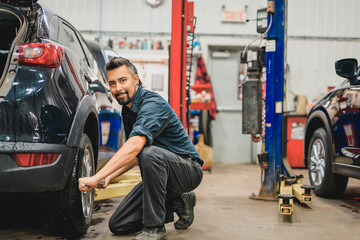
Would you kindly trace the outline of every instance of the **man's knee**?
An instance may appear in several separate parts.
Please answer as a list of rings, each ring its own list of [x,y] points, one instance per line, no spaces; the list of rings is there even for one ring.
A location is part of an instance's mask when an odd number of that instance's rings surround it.
[[[137,223],[129,223],[123,224],[118,221],[114,215],[110,218],[109,223],[109,228],[112,233],[116,235],[125,235],[135,233],[141,231],[143,228],[143,226],[141,222]]]
[[[120,234],[119,234],[117,229],[118,229],[116,222],[115,222],[113,217],[111,217],[109,221],[109,228],[112,233],[116,235],[122,235]]]
[[[121,230],[123,230],[121,226],[120,227],[118,223],[115,219],[114,216],[111,216],[111,217],[109,221],[109,228],[112,233],[116,235],[122,235],[121,232]]]
[[[155,147],[151,146],[144,146],[140,153],[139,153],[138,157],[139,161],[140,161],[147,158],[152,155],[153,150],[154,152],[153,148]]]
[[[139,155],[138,157],[140,168],[144,168],[153,166],[155,164],[164,164],[164,161],[161,159],[165,156],[161,153],[161,149],[157,147],[153,146],[145,146]]]

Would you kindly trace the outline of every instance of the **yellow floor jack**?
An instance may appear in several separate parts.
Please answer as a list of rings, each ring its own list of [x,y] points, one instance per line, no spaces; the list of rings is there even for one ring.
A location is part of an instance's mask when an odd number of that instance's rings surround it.
[[[286,215],[291,216],[294,211],[294,200],[296,199],[302,204],[308,204],[312,202],[312,198],[311,191],[315,188],[312,186],[307,186],[302,184],[303,175],[295,175],[293,171],[286,158],[283,158],[282,161],[284,167],[289,176],[294,176],[292,177],[288,177],[282,174],[280,174],[280,170],[278,168],[277,175],[279,180],[278,183],[278,187],[274,186],[273,191],[268,192],[266,188],[266,180],[264,176],[269,169],[268,154],[267,152],[263,152],[260,154],[258,154],[259,165],[261,169],[261,186],[259,194],[252,193],[249,197],[254,200],[277,201],[279,202],[279,213],[282,215]]]
[[[312,198],[311,191],[315,188],[312,186],[302,185],[302,180],[303,176],[302,174],[294,176],[296,177],[288,178],[283,175],[279,175],[279,192],[278,196],[279,202],[279,213],[283,215],[293,215],[293,207],[294,199],[297,199],[300,203],[304,204],[308,204],[312,202]]]
[[[119,197],[127,195],[141,180],[140,170],[129,170],[131,171],[125,173],[118,177],[112,180],[108,187],[105,189],[99,189],[95,188],[95,195],[94,200],[97,201],[108,199],[116,197]]]

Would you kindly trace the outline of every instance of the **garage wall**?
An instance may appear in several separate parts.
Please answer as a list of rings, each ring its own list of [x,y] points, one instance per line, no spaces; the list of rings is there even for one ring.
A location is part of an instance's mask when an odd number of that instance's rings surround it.
[[[360,59],[360,31],[358,31],[358,24],[360,21],[360,16],[357,11],[360,7],[360,1],[352,0],[303,0],[301,1],[289,1],[288,34],[288,53],[287,57],[289,68],[287,85],[288,89],[297,94],[304,94],[311,99],[315,99],[326,93],[327,86],[334,86],[345,80],[335,75],[334,62],[339,59],[349,57],[354,57]]]
[[[99,0],[77,0],[73,1],[69,0],[40,0],[37,2],[50,8],[60,16],[65,19],[73,25],[79,30],[83,30],[85,29],[90,30],[94,30],[98,31],[100,28],[100,21]]]
[[[289,25],[288,34],[291,36],[304,36],[339,37],[360,37],[360,33],[358,30],[358,25],[360,18],[358,11],[360,4],[359,0],[304,0],[300,1],[288,0],[289,10]]]
[[[146,33],[150,32],[159,33],[170,33],[171,29],[171,1],[166,0],[159,6],[154,8],[147,4],[146,4],[144,0],[65,0],[39,0],[38,2],[56,10],[58,14],[66,19],[79,30],[84,31],[99,31],[99,30],[115,32],[142,32]]]
[[[360,41],[339,41],[328,39],[310,40],[312,39],[290,39],[288,42],[288,53],[287,57],[288,61],[288,73],[287,88],[297,94],[303,94],[312,99],[316,99],[325,94],[328,86],[335,86],[346,80],[336,75],[334,65],[335,61],[342,58],[350,58],[354,57],[360,60]]]
[[[171,33],[171,12],[172,0],[163,0],[163,3],[157,7],[152,7],[143,0],[60,0],[39,0],[38,2],[56,10],[57,13],[67,19],[78,29],[84,31],[99,31],[101,26],[103,31],[138,32],[167,33]],[[222,6],[237,7],[241,7],[248,6],[247,11],[248,18],[255,18],[257,8],[262,8],[266,6],[266,0],[194,0],[195,8],[195,14],[198,18],[198,33],[222,33],[227,34],[231,33],[242,34],[254,34],[254,22],[247,24],[235,24],[229,23],[223,24],[220,22]],[[102,19],[100,21],[100,15],[102,15]]]

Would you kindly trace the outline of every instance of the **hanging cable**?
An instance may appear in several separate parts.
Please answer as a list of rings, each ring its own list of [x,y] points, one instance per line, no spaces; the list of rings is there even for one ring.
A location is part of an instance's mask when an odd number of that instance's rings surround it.
[[[261,45],[262,40],[264,37],[268,32],[269,31],[272,24],[272,17],[273,19],[271,12],[270,14],[270,22],[268,27],[264,33],[260,34],[260,36],[252,40],[244,49],[241,54],[242,54],[242,57],[244,57],[247,50],[254,41],[255,43],[255,41],[260,39],[261,40],[260,43]]]
[[[186,83],[186,118],[188,126],[190,126],[190,111],[191,97],[190,92],[191,78],[192,68],[193,62],[192,64],[193,57],[194,39],[196,38],[195,35],[195,30],[197,19],[198,18],[194,17],[194,23],[193,32],[188,34],[189,40],[188,38],[187,59],[187,73],[186,78],[187,76]],[[188,135],[190,135],[190,127],[188,127]]]
[[[251,44],[260,39],[259,46],[260,49],[262,41],[269,31],[272,25],[273,18],[272,13],[268,13],[270,14],[270,21],[268,26],[264,33],[260,34],[260,36],[252,40],[244,49],[241,53],[241,57],[244,58],[247,51]],[[262,105],[263,109],[262,114],[262,130],[260,134],[252,134],[251,137],[253,142],[258,142],[262,140],[264,138],[265,134],[265,99],[262,99]]]

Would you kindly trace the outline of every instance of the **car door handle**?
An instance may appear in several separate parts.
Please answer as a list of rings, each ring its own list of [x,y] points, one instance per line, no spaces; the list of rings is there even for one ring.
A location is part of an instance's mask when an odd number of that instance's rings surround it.
[[[84,73],[85,80],[86,80],[90,85],[92,81],[88,74],[89,73]]]
[[[112,94],[110,93],[108,93],[108,99],[110,102],[111,104],[113,101]]]
[[[86,81],[90,84],[93,82],[98,80],[97,76],[93,73],[85,72],[84,75]]]

